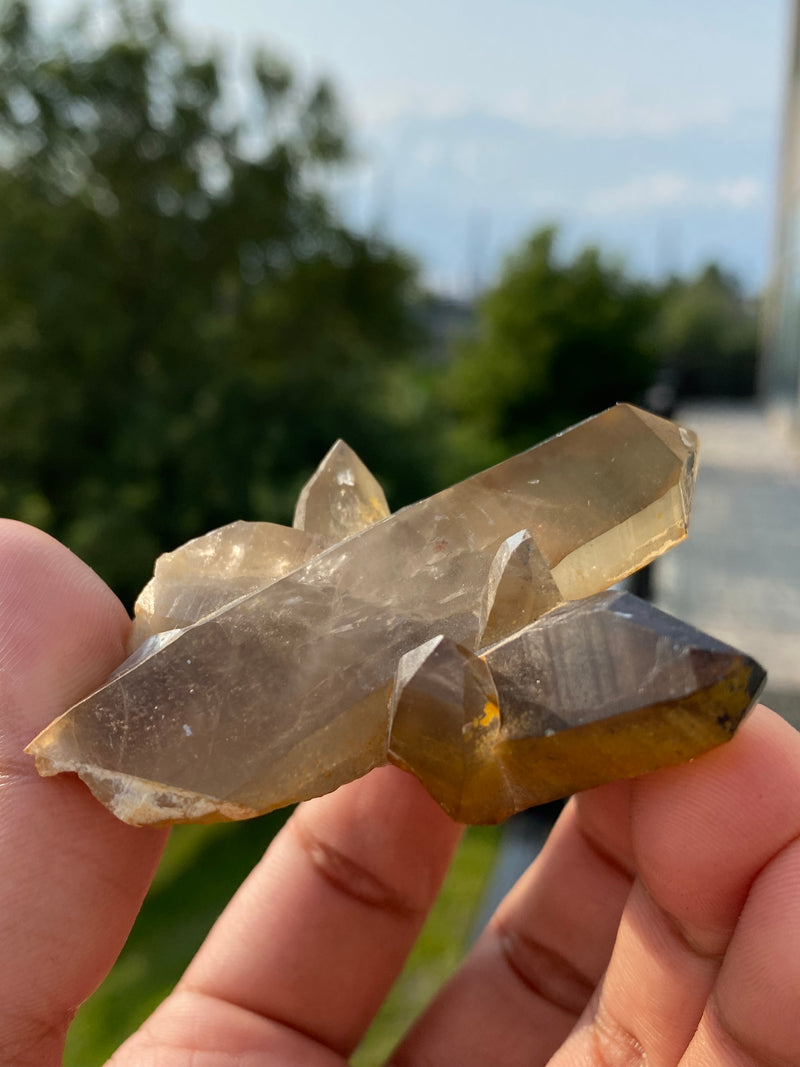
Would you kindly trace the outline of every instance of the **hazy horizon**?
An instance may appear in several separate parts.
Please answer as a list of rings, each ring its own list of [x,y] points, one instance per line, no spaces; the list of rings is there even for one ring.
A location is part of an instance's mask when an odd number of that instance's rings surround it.
[[[492,279],[503,256],[535,228],[551,221],[562,224],[565,248],[592,241],[648,277],[691,272],[712,258],[738,274],[751,292],[765,283],[771,250],[787,13],[785,3],[730,5],[718,0],[677,0],[667,8],[650,0],[566,0],[558,6],[529,0],[497,0],[488,8],[474,0],[377,4],[351,0],[334,5],[318,0],[226,0],[179,0],[173,6],[180,25],[199,43],[225,49],[236,60],[256,45],[276,49],[306,76],[325,74],[333,79],[350,120],[358,161],[335,183],[343,211],[352,225],[379,230],[417,256],[427,281],[437,288],[463,295]],[[33,7],[52,18],[76,6],[69,0],[42,0]]]

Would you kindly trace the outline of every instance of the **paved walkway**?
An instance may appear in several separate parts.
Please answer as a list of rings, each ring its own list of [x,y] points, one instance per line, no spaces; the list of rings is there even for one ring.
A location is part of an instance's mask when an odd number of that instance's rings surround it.
[[[678,421],[698,432],[701,441],[700,466],[688,540],[656,563],[654,587],[656,603],[664,609],[755,656],[768,670],[767,688],[762,699],[800,727],[800,450],[755,406],[720,405],[685,406],[677,415]]]

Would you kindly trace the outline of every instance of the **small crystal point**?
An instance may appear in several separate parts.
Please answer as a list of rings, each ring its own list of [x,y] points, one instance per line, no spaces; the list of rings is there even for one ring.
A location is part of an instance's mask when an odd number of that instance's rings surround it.
[[[387,517],[390,513],[383,489],[354,451],[341,438],[332,446],[315,473],[302,489],[297,502],[293,525],[298,529],[320,534],[334,542],[349,536]]]
[[[520,530],[501,544],[491,564],[483,603],[481,609],[479,627],[480,633],[479,646],[489,645],[526,625],[563,602],[562,597],[545,560],[528,531]]]
[[[188,626],[294,570],[343,537],[360,530],[389,514],[382,490],[360,459],[344,442],[338,441],[330,450],[318,470],[302,491],[293,529],[269,522],[236,521],[196,538],[156,559],[154,574],[136,601],[128,651],[132,652],[155,633]],[[316,532],[302,527],[310,507],[312,523],[320,526]],[[330,507],[329,517],[323,521],[323,508]]]
[[[488,666],[477,655],[442,636],[438,636],[401,658],[397,671],[390,708],[389,758],[392,762],[413,772],[427,785],[435,783],[435,799],[448,811],[460,810],[463,787],[470,776],[475,747],[479,738],[488,730],[496,732],[500,721],[497,692]]]
[[[686,758],[721,740],[751,699],[756,667],[739,654],[692,638],[686,653],[673,623],[641,621],[619,628],[628,611],[585,601],[685,537],[695,462],[696,442],[672,425],[622,404],[510,460],[379,522],[387,510],[373,478],[345,445],[336,445],[301,495],[296,530],[268,534],[263,565],[241,529],[222,528],[159,562],[155,581],[141,597],[140,649],[103,686],[47,727],[28,747],[42,775],[74,770],[117,815],[134,824],[242,818],[331,790],[389,760],[390,698],[393,703],[392,758],[414,769],[459,818],[491,822],[529,804],[613,777]],[[650,681],[676,656],[687,684],[651,690]],[[445,751],[444,735],[453,735],[452,772],[429,770]],[[436,736],[438,747],[414,756],[413,736]],[[443,723],[422,721],[419,709],[434,704],[443,709]],[[520,631],[518,625],[541,611],[549,612]],[[445,689],[430,682],[434,666]],[[592,717],[593,700],[607,721]],[[477,662],[475,651],[496,639]]]

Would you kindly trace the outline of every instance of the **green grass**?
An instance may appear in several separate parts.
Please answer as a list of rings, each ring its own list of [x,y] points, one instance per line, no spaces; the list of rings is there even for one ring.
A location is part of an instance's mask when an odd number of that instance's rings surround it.
[[[64,1067],[100,1067],[170,991],[215,920],[247,873],[251,870],[288,814],[284,812],[243,823],[174,828],[159,871],[123,952],[104,984],[79,1012],[68,1036]],[[396,985],[353,1060],[354,1067],[369,1067],[382,1063],[408,1025],[457,966],[469,938],[474,917],[494,859],[498,835],[495,828],[472,828],[467,831],[438,901]]]

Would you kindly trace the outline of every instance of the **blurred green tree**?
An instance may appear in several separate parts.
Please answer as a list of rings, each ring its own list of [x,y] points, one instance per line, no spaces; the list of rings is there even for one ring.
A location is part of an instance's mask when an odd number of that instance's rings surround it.
[[[639,399],[653,378],[657,363],[651,330],[656,301],[654,294],[644,283],[631,281],[619,267],[605,261],[597,249],[588,246],[569,260],[556,256],[557,231],[550,226],[533,234],[507,262],[497,285],[488,292],[479,305],[477,336],[458,347],[443,385],[453,418],[451,430],[452,456],[457,475],[498,460],[618,401]]]
[[[663,287],[656,324],[656,336],[663,369],[674,378],[676,390],[683,396],[752,396],[755,389],[758,352],[758,314],[756,302],[745,297],[738,280],[711,262],[691,278],[673,278]]]
[[[0,511],[47,528],[84,557],[127,599],[146,578],[155,553],[236,516],[287,520],[296,489],[338,435],[344,434],[402,501],[428,489],[429,465],[414,459],[428,448],[414,421],[420,407],[399,388],[415,338],[415,270],[406,258],[376,240],[361,238],[339,223],[323,191],[325,175],[347,157],[345,129],[332,89],[325,81],[303,86],[275,56],[259,53],[252,59],[248,100],[234,115],[219,58],[195,55],[175,31],[165,5],[121,2],[111,9],[115,27],[100,40],[84,18],[49,34],[37,25],[27,2],[0,6]]]

